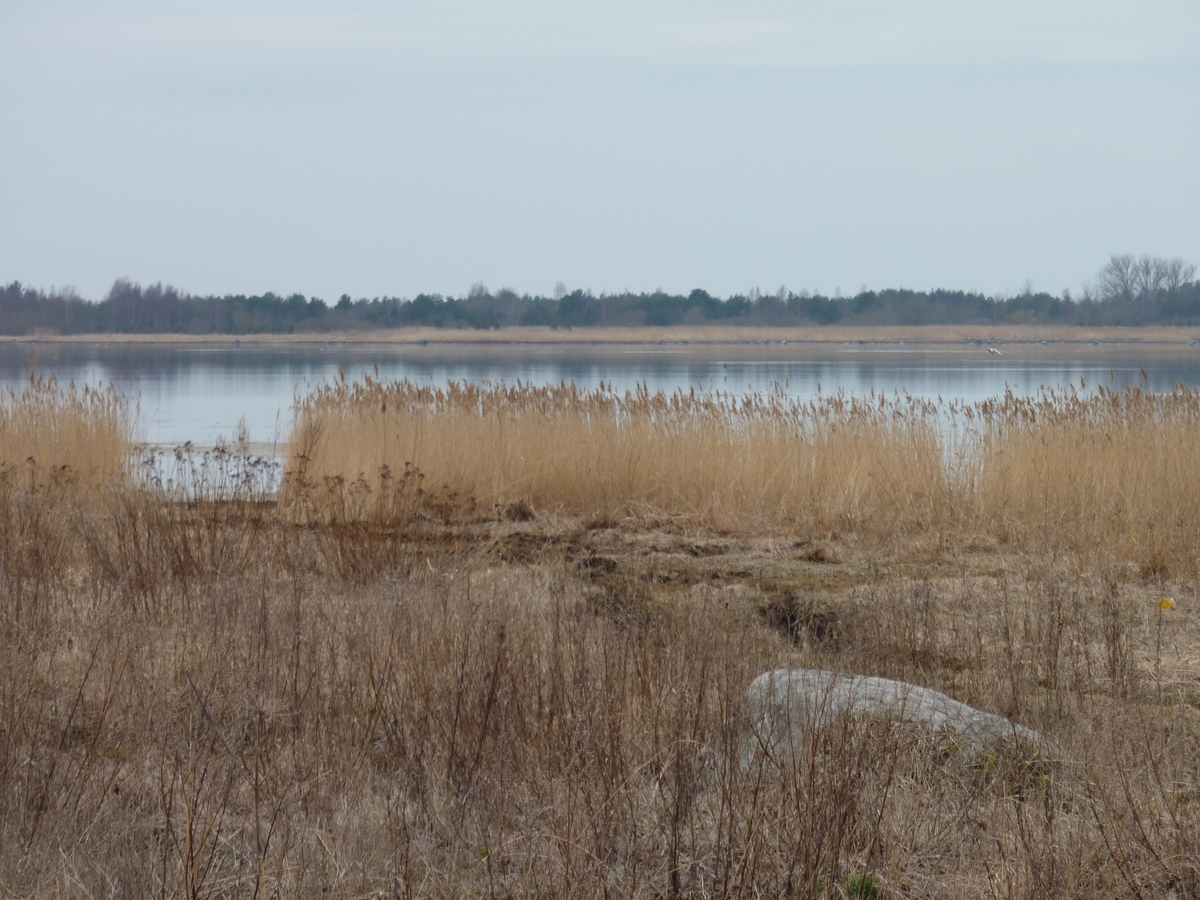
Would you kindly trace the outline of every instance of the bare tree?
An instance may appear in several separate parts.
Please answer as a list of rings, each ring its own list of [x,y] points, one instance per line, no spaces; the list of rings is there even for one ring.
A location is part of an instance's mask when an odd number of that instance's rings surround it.
[[[1131,254],[1114,254],[1097,276],[1099,299],[1110,301],[1134,301],[1152,302],[1162,294],[1176,291],[1191,282],[1197,271],[1197,266],[1180,258],[1168,259],[1144,255],[1137,259]]]
[[[1169,291],[1176,291],[1193,281],[1197,271],[1197,265],[1177,257],[1166,263],[1165,282],[1165,289]]]
[[[1133,254],[1113,254],[1109,261],[1100,271],[1097,277],[1099,295],[1101,300],[1132,300],[1135,295],[1138,271],[1138,264]]]

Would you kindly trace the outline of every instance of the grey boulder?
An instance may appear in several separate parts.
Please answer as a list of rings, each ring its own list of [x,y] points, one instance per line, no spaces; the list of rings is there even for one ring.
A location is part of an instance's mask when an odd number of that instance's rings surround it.
[[[1053,747],[1040,733],[1001,716],[976,709],[929,688],[890,679],[809,669],[779,669],[757,676],[749,687],[746,700],[747,727],[741,738],[739,755],[742,768],[748,768],[758,760],[775,757],[794,746],[805,746],[797,740],[808,729],[819,728],[847,718],[872,718],[914,723],[948,739],[967,761],[1006,748],[1024,748],[1041,757],[1053,753]]]

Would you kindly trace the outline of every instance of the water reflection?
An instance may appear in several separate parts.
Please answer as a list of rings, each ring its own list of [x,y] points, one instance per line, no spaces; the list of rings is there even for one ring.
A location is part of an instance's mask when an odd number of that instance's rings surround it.
[[[999,357],[980,345],[785,344],[700,346],[558,345],[234,345],[22,344],[0,344],[0,383],[20,388],[31,362],[40,373],[87,384],[114,383],[140,404],[147,442],[159,444],[195,443],[209,446],[220,437],[230,438],[243,416],[256,443],[286,438],[294,396],[329,380],[378,372],[379,377],[442,384],[449,380],[544,384],[570,381],[589,389],[604,383],[625,391],[643,382],[652,390],[768,391],[778,382],[788,394],[805,399],[841,390],[854,395],[906,393],[918,398],[976,402],[1011,390],[1026,397],[1044,387],[1108,385],[1118,390],[1142,383],[1155,392],[1170,390],[1177,384],[1200,385],[1200,348],[1183,345],[1008,344]]]

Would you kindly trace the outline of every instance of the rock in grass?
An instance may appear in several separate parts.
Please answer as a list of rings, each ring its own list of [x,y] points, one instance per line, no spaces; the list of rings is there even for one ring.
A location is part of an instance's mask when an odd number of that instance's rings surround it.
[[[802,746],[800,736],[807,729],[824,726],[847,717],[870,717],[917,724],[951,740],[969,761],[1008,748],[1027,749],[1039,756],[1049,753],[1053,746],[1038,732],[998,715],[980,711],[931,689],[891,679],[806,669],[781,669],[762,674],[752,681],[747,694],[747,714],[749,730],[741,742],[740,759],[743,768],[749,768],[757,759],[774,757],[793,745]]]

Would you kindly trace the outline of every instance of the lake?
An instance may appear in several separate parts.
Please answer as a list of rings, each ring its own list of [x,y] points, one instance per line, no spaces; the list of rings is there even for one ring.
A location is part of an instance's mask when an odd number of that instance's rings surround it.
[[[1119,390],[1140,383],[1159,393],[1180,384],[1200,386],[1200,347],[1178,344],[1003,344],[999,356],[976,344],[814,344],[645,345],[449,344],[410,345],[298,344],[230,344],[0,343],[0,384],[19,390],[31,362],[39,373],[82,384],[115,384],[140,406],[144,441],[164,447],[190,441],[201,447],[232,436],[239,420],[245,418],[252,440],[261,445],[287,439],[293,398],[328,380],[377,372],[380,377],[443,385],[449,380],[544,384],[574,381],[579,387],[596,388],[603,382],[623,391],[644,382],[652,391],[769,391],[777,382],[790,395],[806,398],[843,391],[852,395],[907,393],[916,397],[974,402],[1005,393],[1032,395],[1044,387],[1107,385]]]

